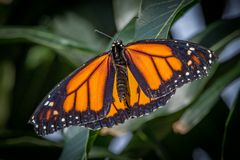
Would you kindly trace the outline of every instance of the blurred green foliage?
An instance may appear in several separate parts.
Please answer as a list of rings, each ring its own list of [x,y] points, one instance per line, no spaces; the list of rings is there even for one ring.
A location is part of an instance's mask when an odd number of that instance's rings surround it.
[[[121,126],[94,132],[80,127],[72,127],[63,131],[63,141],[55,142],[37,136],[33,131],[33,127],[27,124],[28,119],[38,104],[53,86],[88,59],[108,49],[111,43],[107,38],[95,33],[93,29],[97,29],[121,39],[126,43],[143,38],[171,38],[170,29],[173,23],[177,20],[191,7],[200,1],[192,0],[136,0],[76,1],[57,0],[49,1],[23,1],[17,0],[9,1],[0,1],[0,46],[1,50],[0,69],[0,159],[12,159],[16,158],[33,159],[102,159],[107,157],[113,159],[192,159],[193,151],[198,148],[202,148],[213,159],[228,159],[233,156],[237,156],[237,150],[233,149],[235,144],[239,144],[239,107],[240,93],[230,111],[220,96],[224,88],[240,76],[240,58],[239,54],[223,63],[217,63],[213,68],[209,77],[189,84],[181,88],[167,105],[151,114],[140,118],[128,120]],[[201,1],[204,11],[207,11],[205,17],[208,24],[204,31],[192,37],[191,41],[198,43],[210,48],[219,54],[225,46],[240,35],[240,19],[220,20],[223,9],[213,10],[211,4],[206,1]],[[114,136],[123,134],[132,131],[133,136],[129,143],[120,154],[114,154],[107,148]],[[221,4],[226,2],[222,0]]]

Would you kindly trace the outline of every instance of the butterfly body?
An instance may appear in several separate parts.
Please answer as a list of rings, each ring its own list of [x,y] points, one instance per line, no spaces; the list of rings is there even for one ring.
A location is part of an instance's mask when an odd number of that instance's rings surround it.
[[[127,67],[127,61],[123,51],[124,51],[124,46],[122,43],[122,41],[118,40],[119,41],[114,41],[112,44],[112,48],[110,53],[113,59],[113,65],[116,73],[117,83],[117,88],[118,96],[120,101],[125,101],[128,91],[128,87],[127,89],[128,84]]]
[[[152,112],[161,106],[165,105],[170,98],[174,95],[176,89],[189,82],[206,77],[210,68],[216,57],[212,51],[197,44],[185,41],[176,40],[154,39],[150,39],[130,43],[125,45],[119,40],[113,42],[111,50],[105,52],[89,61],[77,69],[58,84],[43,100],[39,105],[31,117],[30,121],[38,135],[46,135],[69,126],[82,126],[94,129],[98,129],[104,127],[111,127],[117,124],[122,123],[127,119],[133,117],[137,117],[148,114]]]

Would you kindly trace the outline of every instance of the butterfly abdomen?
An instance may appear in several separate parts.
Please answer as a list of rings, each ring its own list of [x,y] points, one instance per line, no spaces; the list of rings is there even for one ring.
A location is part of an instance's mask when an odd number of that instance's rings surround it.
[[[120,101],[125,100],[127,92],[127,80],[128,82],[127,74],[127,70],[125,66],[121,66],[123,67],[118,67],[117,74],[117,88],[118,94]]]

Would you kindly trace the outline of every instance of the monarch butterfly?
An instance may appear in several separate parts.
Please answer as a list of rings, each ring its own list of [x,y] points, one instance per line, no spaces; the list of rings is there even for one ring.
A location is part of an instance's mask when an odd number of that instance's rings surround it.
[[[78,126],[82,126],[94,129],[105,127],[111,127],[119,123],[123,123],[127,119],[131,117],[138,117],[154,111],[160,106],[165,105],[175,92],[176,88],[180,87],[184,84],[206,76],[209,69],[216,58],[213,52],[197,44],[185,41],[177,40],[152,39],[142,40],[124,45],[121,40],[114,41],[110,50],[92,59],[77,69],[63,80],[47,95],[36,109],[29,122],[34,125],[34,129],[38,135],[44,135],[52,133],[56,131],[72,125]]]

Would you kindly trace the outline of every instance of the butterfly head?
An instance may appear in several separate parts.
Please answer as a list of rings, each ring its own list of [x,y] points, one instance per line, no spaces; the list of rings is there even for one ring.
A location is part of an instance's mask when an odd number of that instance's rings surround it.
[[[115,47],[123,47],[123,44],[121,40],[114,40],[112,44],[112,48]]]
[[[112,48],[111,51],[113,52],[111,52],[115,58],[116,58],[120,56],[124,46],[121,40],[114,40],[112,44]]]

